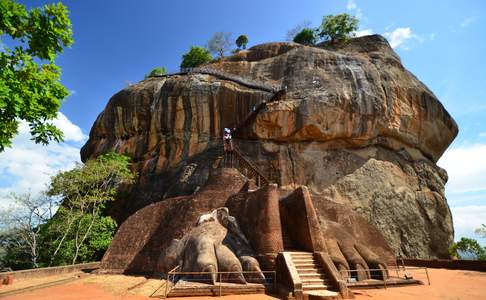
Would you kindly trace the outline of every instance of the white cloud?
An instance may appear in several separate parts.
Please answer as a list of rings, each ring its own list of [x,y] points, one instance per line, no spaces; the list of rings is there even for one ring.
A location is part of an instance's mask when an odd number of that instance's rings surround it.
[[[352,11],[354,11],[355,16],[359,19],[361,19],[363,16],[362,10],[359,8],[354,0],[348,0],[347,4],[346,5],[346,9]]]
[[[472,205],[468,206],[456,207],[451,207],[453,218],[454,228],[456,233],[455,236],[456,239],[460,239],[460,237],[466,236],[476,238],[478,238],[478,236],[474,234],[474,230],[480,227],[481,225],[486,223],[486,205]]]
[[[446,185],[446,190],[450,193],[461,193],[477,191],[486,191],[486,144],[476,144],[454,148],[447,150],[438,162],[438,165],[447,170],[450,179]]]
[[[353,0],[348,0],[346,7],[349,10],[353,10],[357,8],[357,5],[355,1]]]
[[[373,34],[373,30],[371,29],[365,29],[363,30],[359,30],[354,32],[354,33],[357,37],[369,35]]]
[[[460,24],[460,27],[464,28],[469,26],[475,19],[476,18],[471,17],[467,17],[469,18],[465,18]]]
[[[57,119],[52,122],[64,132],[65,142],[61,143],[57,143],[53,142],[46,146],[35,144],[31,139],[27,124],[23,123],[20,124],[19,133],[14,139],[11,147],[0,153],[0,206],[4,206],[10,201],[8,195],[13,192],[18,193],[30,192],[34,195],[45,189],[46,185],[49,181],[50,177],[60,170],[66,170],[72,168],[76,162],[80,161],[79,149],[87,137],[78,126],[74,124],[63,114],[59,113]]]
[[[399,47],[405,50],[409,50],[405,43],[410,40],[413,39],[420,41],[418,42],[422,42],[425,40],[416,34],[415,33],[414,34],[410,28],[411,27],[400,27],[398,28],[397,28],[391,32],[385,32],[383,36],[387,37],[390,43],[391,47],[395,49],[395,48]]]
[[[64,134],[64,140],[67,141],[82,142],[86,140],[87,136],[82,132],[81,128],[74,124],[63,114],[59,112],[57,117],[54,121],[53,119],[53,124],[61,130]]]
[[[486,221],[486,144],[475,144],[473,145],[461,146],[447,150],[438,162],[438,165],[448,171],[449,179],[446,185],[446,193],[452,212],[454,224],[456,241],[462,237],[469,237],[477,239],[486,246],[486,239],[480,239],[473,231]]]
[[[479,132],[479,137],[486,137],[486,132],[481,132],[480,134]]]

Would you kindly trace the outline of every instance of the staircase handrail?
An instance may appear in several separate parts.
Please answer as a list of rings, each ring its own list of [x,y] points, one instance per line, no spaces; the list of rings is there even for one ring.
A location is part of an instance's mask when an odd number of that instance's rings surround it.
[[[225,80],[229,80],[237,83],[251,88],[258,89],[271,93],[276,93],[281,90],[281,87],[277,85],[269,84],[264,83],[246,78],[219,70],[207,67],[197,67],[195,68],[185,68],[180,70],[182,71],[166,74],[149,76],[152,77],[168,77],[177,75],[200,74],[205,74],[215,76]]]
[[[245,164],[247,168],[257,176],[257,185],[261,187],[262,186],[268,185],[270,182],[258,169],[256,166],[243,156],[236,146],[233,146],[233,153],[235,158],[239,160],[238,166],[237,164],[238,169],[241,169],[241,163],[242,161],[244,166]],[[243,174],[242,170],[238,170],[242,173]]]

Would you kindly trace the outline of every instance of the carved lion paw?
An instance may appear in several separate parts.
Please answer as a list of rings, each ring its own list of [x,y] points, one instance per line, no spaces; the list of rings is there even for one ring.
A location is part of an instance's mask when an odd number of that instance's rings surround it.
[[[164,271],[168,271],[179,264],[181,272],[203,272],[208,274],[200,275],[195,274],[191,277],[204,278],[209,278],[213,283],[220,281],[243,283],[248,282],[262,282],[265,278],[246,238],[240,230],[235,218],[229,215],[228,208],[219,208],[208,214],[202,215],[199,219],[196,226],[180,240],[174,239],[171,244],[161,255],[159,262],[159,268]]]
[[[339,223],[328,221],[326,225],[326,230],[324,234],[326,246],[329,254],[336,267],[345,278],[354,277],[359,281],[372,278],[373,279],[382,279],[388,277],[386,272],[387,266],[385,260],[380,257],[367,247],[357,241],[357,239],[348,233]]]

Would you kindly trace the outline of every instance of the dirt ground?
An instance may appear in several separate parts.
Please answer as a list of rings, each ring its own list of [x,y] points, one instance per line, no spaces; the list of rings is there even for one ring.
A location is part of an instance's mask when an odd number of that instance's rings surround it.
[[[385,289],[375,289],[353,290],[357,300],[374,300],[391,299],[410,300],[414,299],[431,300],[458,300],[481,299],[486,299],[486,273],[482,272],[465,271],[457,270],[435,269],[428,269],[431,285],[427,285],[427,279],[423,271],[417,271],[412,273],[415,279],[421,279],[426,285],[420,285],[397,287]]]
[[[94,299],[105,300],[148,300],[151,295],[160,296],[161,291],[156,291],[164,281],[153,279],[146,279],[142,277],[118,275],[92,275],[85,278],[63,284],[5,297],[0,296],[1,300],[90,300]],[[412,299],[453,300],[486,299],[486,273],[467,271],[436,269],[429,269],[431,285],[420,285],[380,289],[372,289],[354,290],[357,300],[365,300],[400,299],[407,300]],[[226,300],[240,300],[244,299],[255,300],[270,300],[275,298],[265,295],[238,295],[221,297]],[[427,281],[425,274],[417,271],[413,273],[414,278]],[[193,297],[189,298],[178,298],[176,299],[206,300],[217,299],[214,297]],[[5,291],[5,286],[0,289],[0,293]],[[22,287],[26,286],[26,282],[22,282]],[[16,287],[15,284],[8,288]]]

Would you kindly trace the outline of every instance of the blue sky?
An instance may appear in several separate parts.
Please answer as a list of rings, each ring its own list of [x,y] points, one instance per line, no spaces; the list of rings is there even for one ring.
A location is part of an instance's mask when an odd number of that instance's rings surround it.
[[[378,33],[386,36],[401,57],[403,64],[432,90],[459,124],[460,134],[438,164],[448,170],[450,179],[446,189],[456,228],[456,238],[463,236],[475,237],[473,229],[486,221],[486,65],[486,2],[481,0],[471,1],[419,1],[415,0],[399,1],[336,1],[287,1],[279,0],[215,1],[105,0],[62,1],[70,8],[75,44],[56,60],[63,70],[62,81],[73,93],[62,106],[58,124],[66,133],[66,143],[44,147],[30,143],[25,130],[21,131],[12,148],[0,154],[0,206],[8,203],[6,196],[9,192],[30,190],[35,193],[42,189],[52,174],[60,169],[70,168],[79,158],[79,149],[86,139],[92,124],[113,94],[130,83],[140,81],[146,73],[156,66],[165,66],[171,71],[177,70],[183,53],[192,45],[204,45],[213,32],[220,31],[232,32],[234,37],[245,32],[250,38],[250,46],[264,42],[284,40],[287,30],[304,21],[310,21],[314,27],[319,25],[323,15],[346,12],[360,17],[360,33]],[[30,7],[54,1],[20,1]],[[486,240],[480,240],[485,246]]]

